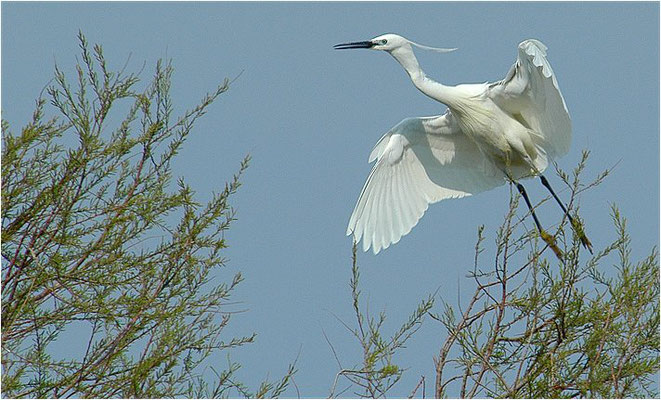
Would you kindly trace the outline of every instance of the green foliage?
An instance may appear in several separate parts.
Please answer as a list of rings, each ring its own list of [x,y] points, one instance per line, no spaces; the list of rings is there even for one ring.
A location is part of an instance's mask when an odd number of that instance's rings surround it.
[[[140,90],[138,75],[110,71],[100,45],[90,48],[83,34],[79,35],[82,62],[76,66],[76,83],[72,88],[64,73],[56,66],[54,84],[46,89],[50,105],[54,106],[57,118],[45,119],[46,99],[38,98],[32,121],[18,134],[11,132],[8,122],[2,121],[2,396],[9,397],[148,397],[254,395],[233,378],[240,365],[232,362],[222,373],[209,368],[209,359],[218,357],[219,352],[252,342],[256,336],[226,337],[224,329],[232,318],[231,294],[243,278],[240,273],[219,280],[224,263],[225,235],[235,217],[228,200],[240,187],[240,177],[248,166],[249,156],[243,160],[236,175],[206,203],[196,202],[194,192],[181,178],[173,185],[170,165],[197,121],[214,101],[230,87],[227,80],[192,109],[175,118],[169,90],[173,70],[171,64],[158,61],[152,81]],[[285,389],[294,371],[293,365],[280,383],[264,382],[257,395],[277,396]],[[65,337],[73,331],[87,335],[86,342],[73,344]],[[62,343],[78,349],[62,354]],[[209,383],[212,370],[216,379]]]
[[[659,369],[659,272],[658,249],[654,248],[646,258],[636,263],[630,260],[631,240],[626,231],[626,222],[616,207],[611,208],[616,234],[614,241],[585,261],[580,256],[581,236],[568,225],[566,216],[557,228],[554,237],[562,249],[559,261],[554,255],[546,257],[548,245],[541,246],[537,231],[528,231],[516,214],[519,197],[512,194],[509,211],[497,235],[495,258],[483,261],[483,228],[479,229],[473,270],[470,276],[476,287],[472,298],[459,315],[446,303],[444,314],[432,316],[442,323],[448,334],[436,360],[436,396],[553,398],[568,397],[658,397],[658,389],[654,381]],[[558,169],[558,174],[570,190],[569,212],[575,212],[572,207],[578,194],[600,183],[608,172],[604,173],[588,185],[581,184],[579,179],[588,156],[587,152],[571,178]],[[614,259],[614,269],[606,264]]]
[[[432,313],[433,298],[423,302],[391,340],[384,340],[381,331],[386,316],[383,312],[375,319],[365,315],[359,306],[358,270],[354,245],[351,292],[357,328],[346,326],[358,340],[362,348],[362,364],[352,369],[341,369],[334,379],[331,397],[337,395],[338,383],[342,377],[350,383],[339,395],[353,388],[356,395],[367,397],[385,397],[405,371],[393,363],[393,356],[419,328],[425,314],[442,324],[446,333],[440,340],[442,344],[437,356],[433,357],[435,369],[434,397],[562,398],[569,397],[609,398],[640,397],[658,398],[659,348],[659,268],[658,249],[653,247],[649,256],[637,262],[631,261],[631,239],[627,233],[625,220],[614,205],[611,214],[615,230],[615,239],[587,259],[581,243],[586,240],[584,225],[575,206],[579,194],[600,184],[609,175],[607,170],[587,185],[580,180],[589,155],[586,151],[571,177],[556,167],[557,175],[567,187],[569,194],[568,210],[574,223],[565,215],[552,232],[554,250],[534,227],[528,228],[524,223],[530,215],[518,216],[519,193],[510,189],[510,208],[496,234],[491,257],[484,257],[489,248],[485,243],[484,227],[479,228],[472,269],[468,276],[476,288],[467,304],[450,305],[445,301],[443,313]],[[426,379],[423,375],[408,397],[425,396]]]
[[[425,316],[433,306],[434,300],[433,295],[423,300],[405,323],[390,338],[386,338],[381,334],[382,327],[386,319],[385,313],[381,312],[377,318],[371,317],[368,312],[361,310],[360,300],[359,279],[360,275],[357,263],[357,248],[354,242],[352,260],[352,277],[350,283],[353,307],[357,327],[353,328],[342,322],[357,340],[362,348],[362,364],[350,369],[343,369],[338,359],[341,369],[336,376],[329,397],[340,396],[352,387],[356,388],[354,394],[361,397],[379,398],[385,397],[387,393],[400,379],[403,373],[404,369],[395,364],[393,359],[397,351],[404,348],[406,343],[419,329]],[[338,384],[341,377],[349,381],[349,386],[338,392]]]

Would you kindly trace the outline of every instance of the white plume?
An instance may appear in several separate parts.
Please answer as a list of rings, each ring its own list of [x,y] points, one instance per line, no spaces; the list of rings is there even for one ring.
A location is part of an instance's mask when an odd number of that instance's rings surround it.
[[[457,48],[440,48],[422,45],[409,40],[410,44],[422,49],[429,50],[441,53],[445,53],[450,52],[457,50]]]

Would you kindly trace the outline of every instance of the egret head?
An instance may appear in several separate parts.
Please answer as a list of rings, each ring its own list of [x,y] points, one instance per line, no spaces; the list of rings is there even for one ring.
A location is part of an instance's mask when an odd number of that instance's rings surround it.
[[[440,52],[448,52],[456,50],[456,48],[450,49],[430,47],[418,44],[396,34],[385,34],[366,41],[353,42],[338,44],[333,47],[337,50],[344,49],[367,48],[365,49],[380,50],[391,52],[402,47],[411,45],[428,50]]]
[[[372,49],[376,50],[391,51],[399,47],[404,46],[410,42],[403,37],[395,34],[386,34],[375,37],[369,41],[373,44]]]

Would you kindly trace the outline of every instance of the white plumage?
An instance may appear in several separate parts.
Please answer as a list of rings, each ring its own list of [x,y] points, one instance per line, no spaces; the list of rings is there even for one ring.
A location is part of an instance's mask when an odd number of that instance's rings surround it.
[[[539,41],[530,39],[519,44],[518,59],[503,80],[489,84],[466,84],[454,86],[445,86],[428,78],[420,68],[411,46],[423,47],[398,35],[386,34],[367,41],[336,45],[335,49],[368,48],[387,51],[402,65],[417,88],[426,95],[446,105],[448,109],[444,115],[405,119],[390,130],[379,140],[370,154],[369,161],[375,163],[361,192],[349,222],[347,234],[353,234],[357,243],[362,240],[365,252],[371,247],[375,254],[397,242],[415,226],[430,204],[449,198],[458,198],[482,192],[503,184],[509,179],[515,180],[541,174],[551,160],[563,156],[568,152],[571,140],[571,124],[569,114],[552,69],[546,57],[546,47]],[[425,48],[444,52],[452,50],[430,48]]]

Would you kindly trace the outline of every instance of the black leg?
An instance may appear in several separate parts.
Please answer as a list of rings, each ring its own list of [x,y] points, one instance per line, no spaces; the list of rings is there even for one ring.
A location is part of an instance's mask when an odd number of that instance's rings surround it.
[[[545,241],[555,254],[561,261],[563,260],[561,251],[556,244],[553,236],[552,236],[542,229],[541,224],[537,216],[536,215],[529,198],[522,184],[518,183],[520,182],[513,181],[515,184],[518,190],[524,199],[530,211],[539,232],[542,239]]]
[[[563,211],[568,218],[573,228],[578,235],[580,239],[583,246],[593,255],[591,243],[583,231],[582,226],[575,221],[569,213],[567,209],[559,198],[555,193],[547,179],[542,175],[540,175],[540,179],[542,184],[547,188]]]
[[[542,175],[540,175],[540,179],[542,184],[547,188],[554,198],[563,211],[567,216],[572,223],[573,224],[572,218],[571,216],[562,202],[555,193],[547,179]]]
[[[553,251],[560,260],[562,260],[562,253],[556,244],[553,236],[552,236],[542,229],[541,225],[537,216],[536,215],[528,196],[522,184],[518,183],[520,182],[513,181],[516,185],[518,189],[525,201],[529,209],[534,220],[541,237],[548,245]]]
[[[539,221],[535,213],[533,208],[526,191],[525,190],[523,186],[523,185],[518,182],[514,182],[518,190],[524,199],[531,213],[537,227],[540,232],[544,232]]]

